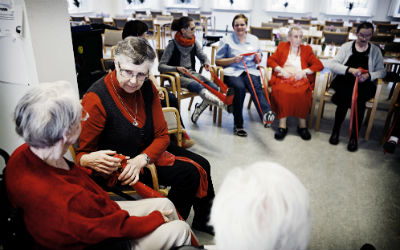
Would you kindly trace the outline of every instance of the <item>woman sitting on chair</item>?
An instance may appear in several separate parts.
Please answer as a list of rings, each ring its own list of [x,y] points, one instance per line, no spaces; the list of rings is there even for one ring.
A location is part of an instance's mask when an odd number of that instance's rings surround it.
[[[339,137],[341,125],[346,116],[347,110],[351,107],[352,95],[356,77],[359,77],[357,106],[358,124],[359,130],[363,120],[365,108],[365,103],[373,97],[376,91],[376,86],[373,81],[379,78],[383,78],[386,73],[382,54],[379,47],[369,42],[373,34],[374,29],[372,23],[364,22],[357,27],[356,35],[358,40],[348,42],[342,45],[335,58],[325,61],[324,66],[328,68],[336,74],[330,86],[335,92],[332,97],[332,102],[337,105],[334,124],[331,136],[329,140],[330,144],[335,145],[339,144]],[[354,122],[351,136],[347,148],[351,152],[355,152],[358,148],[356,124]],[[365,74],[361,69],[368,70]]]
[[[307,128],[306,119],[310,110],[312,101],[312,91],[314,87],[315,79],[315,72],[322,70],[323,66],[320,60],[315,56],[311,47],[307,45],[302,45],[303,37],[301,26],[293,26],[289,29],[288,36],[288,42],[280,42],[276,51],[268,59],[267,64],[274,69],[274,73],[269,84],[272,86],[271,101],[272,108],[277,114],[279,121],[279,127],[275,134],[275,140],[283,140],[288,131],[286,120],[288,116],[293,116],[299,118],[299,124],[297,131],[303,140],[311,140],[311,135]]]
[[[200,43],[196,42],[194,34],[195,32],[195,24],[193,19],[184,15],[183,17],[174,20],[171,26],[172,30],[176,31],[174,39],[170,40],[164,52],[159,64],[159,70],[161,73],[166,72],[179,72],[181,86],[192,92],[198,93],[203,100],[202,102],[195,105],[195,109],[191,117],[192,122],[196,123],[199,117],[209,104],[215,105],[225,109],[229,112],[232,112],[233,106],[228,106],[210,91],[185,73],[188,72],[211,87],[217,90],[218,88],[216,84],[195,71],[195,56],[199,59],[204,66],[205,70],[210,71],[210,66],[208,58],[202,50]]]
[[[244,14],[239,14],[234,17],[232,24],[234,33],[228,35],[219,43],[218,50],[216,54],[216,65],[224,67],[224,81],[229,87],[233,88],[235,93],[233,102],[234,108],[233,117],[234,115],[234,134],[243,137],[248,136],[243,126],[243,105],[246,92],[246,88],[250,93],[252,99],[256,106],[257,111],[261,120],[265,124],[270,123],[274,120],[275,116],[272,111],[263,92],[260,79],[260,73],[257,68],[257,63],[260,62],[262,55],[258,37],[247,33],[247,27],[248,19]],[[243,63],[245,61],[247,66],[249,75],[247,75],[245,67]],[[255,55],[245,56],[241,54],[252,53],[255,52]],[[249,77],[251,78],[254,86],[254,92],[250,82]]]
[[[88,120],[82,124],[82,131],[77,152],[77,161],[81,166],[93,170],[92,176],[100,183],[105,182],[113,172],[117,171],[121,160],[111,156],[117,153],[130,157],[127,165],[119,177],[123,185],[136,183],[140,177],[145,183],[150,183],[149,179],[150,173],[145,169],[144,174],[140,175],[141,171],[145,165],[151,162],[156,164],[159,182],[163,186],[171,186],[168,196],[184,219],[188,217],[192,204],[195,212],[192,226],[196,229],[212,233],[212,228],[206,225],[214,195],[214,191],[210,173],[210,165],[206,159],[194,153],[170,143],[166,124],[161,107],[157,89],[151,81],[147,79],[148,74],[155,57],[155,53],[146,39],[138,37],[128,37],[116,44],[115,53],[115,70],[93,84],[82,99],[82,105],[90,116]],[[166,150],[174,155],[186,157],[191,162],[175,159],[170,157],[168,162],[162,160]]]
[[[147,24],[139,20],[129,20],[125,25],[122,34],[122,39],[124,39],[131,36],[136,37],[141,37],[146,38],[146,34],[148,30]],[[183,136],[183,141],[182,145],[184,148],[188,148],[194,145],[194,141],[190,137],[184,129]],[[178,102],[176,96],[170,92],[168,92],[168,96],[170,107],[174,107],[178,110],[180,116],[180,112]],[[164,92],[159,90],[159,95],[161,102],[162,107],[167,107],[166,97],[164,97]],[[152,73],[149,73],[149,78],[153,83],[159,87],[158,81],[157,81]],[[184,128],[183,121],[181,117],[181,123]]]
[[[82,108],[78,95],[70,83],[66,82],[38,83],[24,95],[18,103],[14,113],[16,132],[27,142],[15,150],[8,162],[6,169],[6,185],[9,200],[14,207],[22,210],[25,227],[34,240],[32,249],[83,249],[89,247],[93,249],[113,249],[119,246],[127,246],[123,249],[170,249],[175,246],[190,245],[190,228],[185,222],[178,220],[178,216],[172,203],[167,199],[150,198],[137,201],[112,201],[106,193],[80,168],[63,157],[70,145],[76,141],[81,131]]]

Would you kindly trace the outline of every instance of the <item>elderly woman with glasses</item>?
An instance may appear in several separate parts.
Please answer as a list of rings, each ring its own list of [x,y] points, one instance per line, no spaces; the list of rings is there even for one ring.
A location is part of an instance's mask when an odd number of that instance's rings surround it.
[[[337,105],[334,124],[331,136],[329,140],[329,144],[336,145],[339,143],[339,137],[341,125],[346,117],[347,111],[351,106],[352,95],[356,77],[359,77],[357,104],[358,122],[358,128],[360,129],[363,120],[365,109],[365,103],[373,97],[376,91],[376,86],[374,81],[385,76],[386,72],[384,65],[383,58],[380,48],[374,44],[370,43],[374,30],[372,23],[364,22],[358,26],[356,31],[357,39],[343,44],[334,58],[324,62],[324,66],[330,69],[335,75],[330,87],[334,93],[332,97],[332,102]],[[356,125],[354,124],[347,148],[349,152],[355,152],[358,148]],[[362,72],[360,69],[368,70],[368,72]]]
[[[124,185],[136,183],[140,179],[146,183],[151,183],[150,173],[142,168],[149,163],[155,163],[160,184],[171,187],[168,196],[184,219],[188,217],[192,205],[195,212],[193,223],[193,228],[208,232],[213,232],[207,223],[214,194],[213,184],[210,175],[210,164],[206,159],[194,153],[170,143],[167,126],[162,110],[156,87],[147,77],[156,54],[145,38],[135,37],[127,37],[116,45],[115,52],[115,70],[93,84],[82,100],[82,105],[91,117],[83,124],[77,152],[77,163],[81,166],[91,170],[93,178],[104,186],[104,182],[117,170],[121,160],[112,156],[117,153],[129,157],[127,165],[119,177],[119,181]],[[186,157],[190,162],[168,156],[169,161],[165,161],[165,150],[176,156]]]
[[[84,170],[62,157],[68,149],[79,137],[81,130],[81,121],[82,107],[79,101],[78,94],[68,82],[39,83],[28,91],[18,103],[14,113],[16,132],[27,142],[15,150],[6,166],[6,187],[9,200],[14,207],[21,210],[26,229],[33,238],[33,249],[82,249],[86,248],[99,249],[114,249],[118,246],[128,249],[169,249],[174,246],[189,245],[191,240],[189,225],[179,220],[173,205],[168,199],[146,199],[138,201],[125,201],[115,202],[110,199],[107,193],[90,178]]]

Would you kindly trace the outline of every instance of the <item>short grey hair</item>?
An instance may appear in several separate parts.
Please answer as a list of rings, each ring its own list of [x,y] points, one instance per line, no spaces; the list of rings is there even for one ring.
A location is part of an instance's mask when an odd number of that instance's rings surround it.
[[[153,49],[145,38],[139,37],[128,37],[123,40],[117,43],[114,51],[116,59],[120,55],[124,55],[131,59],[133,64],[138,65],[142,65],[146,60],[153,64],[154,58],[155,60],[156,55]]]
[[[56,81],[58,82],[41,83],[36,85],[27,91],[23,97],[19,101],[14,112],[14,119],[16,126],[16,131],[30,146],[40,148],[51,147],[61,139],[82,116],[82,107],[79,100],[79,96],[70,83],[65,81]]]
[[[300,31],[303,35],[303,31],[301,26],[297,25],[292,25],[289,27],[288,36],[291,36],[294,29],[295,30]]]
[[[288,170],[278,164],[269,162],[258,162],[246,168],[233,168],[226,176],[214,200],[210,216],[210,223],[214,228],[217,249],[248,249],[281,250],[291,249],[302,250],[307,247],[310,230],[309,201],[308,192],[298,178]]]

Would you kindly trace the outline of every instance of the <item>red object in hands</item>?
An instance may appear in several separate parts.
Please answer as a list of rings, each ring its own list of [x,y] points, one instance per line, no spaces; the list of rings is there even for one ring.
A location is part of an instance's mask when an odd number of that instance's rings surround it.
[[[353,123],[355,122],[356,127],[356,139],[358,144],[358,115],[357,108],[358,90],[358,86],[359,76],[356,76],[355,83],[353,90],[352,96],[351,109],[350,125],[349,134],[349,141],[351,138]],[[360,67],[361,68],[357,68],[362,72],[360,73],[368,73],[368,70],[366,70]],[[354,120],[354,115],[355,117],[355,121]]]
[[[130,186],[143,198],[167,198],[153,189],[142,183],[142,182],[139,181],[134,184]],[[126,167],[127,163],[127,160],[125,156],[120,154],[116,154],[112,157],[116,157],[120,159],[121,159],[121,164],[122,170]],[[111,177],[108,183],[109,187],[112,183],[116,184],[118,180],[119,172],[115,172]],[[194,246],[199,246],[197,239],[193,233],[192,231],[191,234],[191,244]],[[184,221],[182,217],[176,209],[176,211],[178,216],[180,220]]]

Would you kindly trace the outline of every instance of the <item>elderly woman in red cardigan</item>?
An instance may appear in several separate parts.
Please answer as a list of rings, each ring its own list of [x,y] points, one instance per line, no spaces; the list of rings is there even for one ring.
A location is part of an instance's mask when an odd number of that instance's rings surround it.
[[[306,120],[311,106],[312,92],[315,81],[315,72],[319,71],[323,69],[323,64],[314,54],[311,47],[307,45],[302,45],[303,36],[301,27],[297,26],[293,26],[289,29],[288,36],[288,42],[280,42],[275,52],[269,58],[267,62],[268,67],[272,67],[274,71],[270,83],[272,87],[271,102],[272,108],[276,113],[279,120],[279,126],[275,134],[275,140],[283,140],[288,131],[286,121],[288,116],[293,116],[299,118],[299,124],[297,131],[303,140],[310,140],[311,136],[306,125]]]

